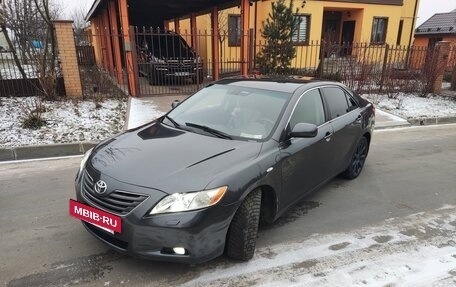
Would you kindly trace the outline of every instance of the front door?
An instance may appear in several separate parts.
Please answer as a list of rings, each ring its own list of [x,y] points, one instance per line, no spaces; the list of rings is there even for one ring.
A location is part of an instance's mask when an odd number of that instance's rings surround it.
[[[333,148],[331,139],[333,132],[332,125],[326,121],[325,112],[320,92],[317,88],[304,94],[298,102],[292,115],[288,129],[291,130],[298,123],[308,123],[318,125],[318,135],[313,138],[290,138],[281,143],[281,158],[283,197],[281,201],[281,208],[286,208],[307,194],[318,186],[328,178],[331,172],[330,165],[333,157],[332,152]]]
[[[342,42],[343,48],[341,57],[342,56],[350,56],[352,53],[352,47],[354,39],[355,27],[356,21],[345,21],[343,22],[342,33]]]

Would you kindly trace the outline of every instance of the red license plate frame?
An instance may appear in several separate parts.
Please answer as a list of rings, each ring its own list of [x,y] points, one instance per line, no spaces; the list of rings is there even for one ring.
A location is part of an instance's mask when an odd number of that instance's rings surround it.
[[[122,219],[121,217],[99,209],[79,202],[70,198],[69,205],[69,215],[77,219],[82,220],[88,223],[98,227],[104,230],[113,234],[122,232]]]

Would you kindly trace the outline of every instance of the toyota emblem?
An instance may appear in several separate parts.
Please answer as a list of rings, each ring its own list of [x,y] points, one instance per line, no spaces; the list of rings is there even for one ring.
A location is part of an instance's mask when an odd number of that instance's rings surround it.
[[[106,182],[105,182],[101,180],[98,181],[97,181],[94,187],[96,193],[101,194],[105,193],[107,189],[107,185]]]

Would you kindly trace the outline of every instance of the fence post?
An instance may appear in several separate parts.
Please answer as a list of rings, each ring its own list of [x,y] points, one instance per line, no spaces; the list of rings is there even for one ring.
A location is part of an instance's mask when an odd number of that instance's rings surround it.
[[[450,50],[450,42],[445,41],[441,41],[436,44],[434,52],[438,54],[434,56],[436,60],[431,62],[436,65],[435,70],[435,77],[431,77],[434,81],[431,86],[432,88],[432,93],[437,94],[441,93],[442,84],[446,68],[448,63]]]
[[[53,21],[54,25],[58,49],[60,57],[61,64],[65,87],[66,95],[73,98],[82,98],[83,94],[78,63],[76,51],[76,47],[74,37],[73,26],[73,21],[66,21],[61,20],[57,21]]]
[[[324,66],[325,50],[325,41],[323,40],[321,40],[320,45],[320,56],[319,54],[320,62],[317,71],[317,78],[323,79]]]
[[[386,44],[385,53],[383,61],[382,70],[381,78],[379,91],[382,92],[383,90],[384,82],[386,74],[388,61],[389,51],[389,44]]]

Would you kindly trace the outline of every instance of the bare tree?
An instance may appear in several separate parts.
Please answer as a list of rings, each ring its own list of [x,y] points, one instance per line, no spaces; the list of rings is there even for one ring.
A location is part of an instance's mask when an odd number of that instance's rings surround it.
[[[29,64],[35,72],[40,83],[42,93],[48,98],[54,98],[56,90],[56,82],[58,74],[57,68],[57,47],[53,19],[54,21],[59,13],[57,5],[49,0],[5,0],[2,10],[2,23],[4,27],[9,30],[14,37],[14,41],[10,41],[10,49],[16,57],[20,56],[21,63],[18,58],[16,64],[22,75],[24,79],[28,76],[23,72],[21,64]]]
[[[80,6],[75,9],[74,9],[70,15],[70,17],[73,21],[73,25],[75,34],[76,43],[78,44],[82,42],[87,40],[84,36],[84,32],[88,25],[88,24],[85,18],[87,12],[87,8],[84,6]]]

